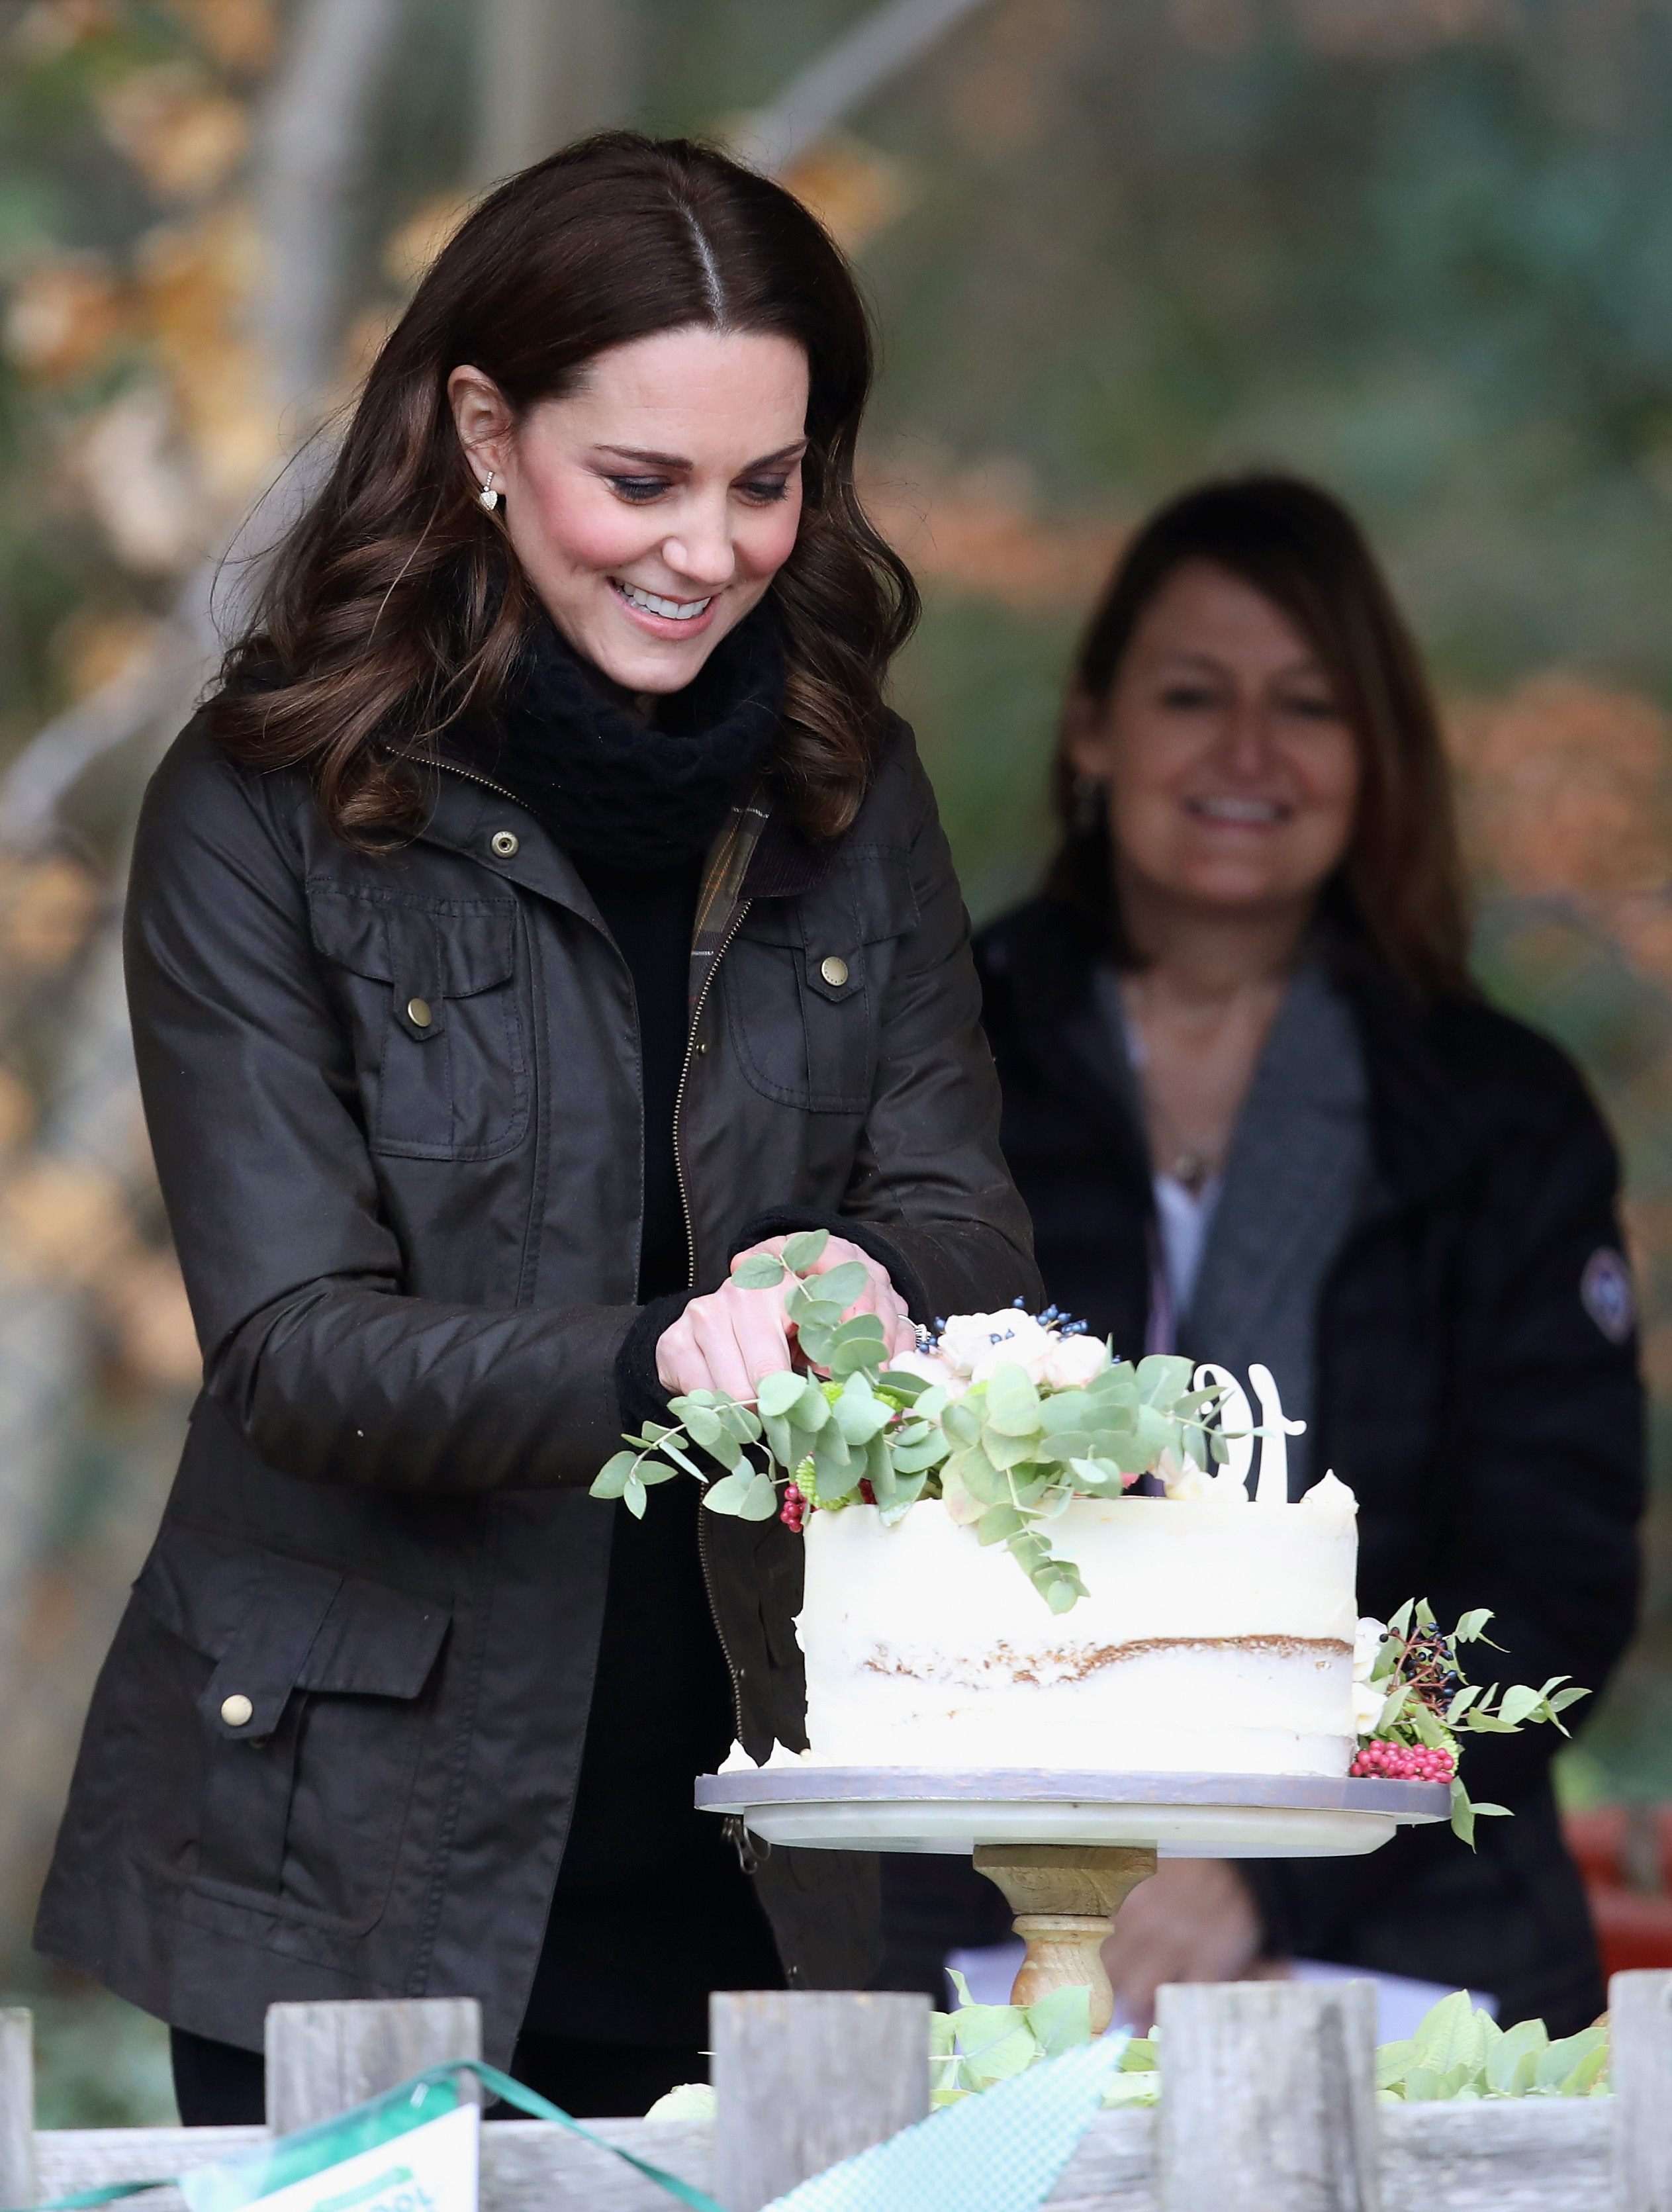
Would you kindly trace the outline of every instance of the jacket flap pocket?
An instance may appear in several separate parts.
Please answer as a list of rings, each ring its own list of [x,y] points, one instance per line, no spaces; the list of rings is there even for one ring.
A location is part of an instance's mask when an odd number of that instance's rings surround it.
[[[904,852],[868,848],[842,854],[815,890],[802,896],[758,901],[751,909],[739,933],[763,944],[816,950],[822,959],[833,952],[844,957],[858,945],[894,940],[909,933],[919,918],[919,907]]]
[[[915,927],[921,914],[906,852],[899,849],[868,848],[854,849],[843,857],[843,866],[854,918],[857,940],[862,944],[885,942],[904,937]]]
[[[298,1689],[410,1699],[420,1695],[434,1666],[451,1618],[447,1609],[437,1602],[353,1576],[344,1579],[295,1680]]]
[[[436,1000],[468,997],[505,983],[514,974],[516,902],[511,897],[467,901],[427,901],[347,889],[315,879],[307,885],[312,935],[316,946],[330,961],[368,979],[393,984],[398,993]]]
[[[218,1735],[246,1741],[272,1734],[293,1689],[410,1698],[419,1695],[438,1655],[450,1618],[446,1606],[320,1565],[177,1528],[166,1530],[135,1585],[135,1597],[180,1639],[218,1663],[198,1702],[202,1716]]]

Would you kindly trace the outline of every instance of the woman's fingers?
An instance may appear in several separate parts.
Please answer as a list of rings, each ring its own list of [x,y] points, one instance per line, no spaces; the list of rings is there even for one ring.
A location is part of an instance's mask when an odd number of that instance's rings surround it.
[[[915,1342],[915,1328],[885,1267],[849,1241],[832,1237],[812,1272],[816,1276],[854,1261],[865,1267],[867,1279],[865,1288],[847,1310],[846,1318],[862,1313],[872,1313],[883,1324],[886,1346],[891,1355],[912,1348]]]
[[[658,1344],[657,1365],[663,1387],[676,1394],[702,1389],[722,1391],[743,1402],[752,1402],[760,1377],[790,1367],[791,1356],[781,1294],[773,1291],[746,1291],[729,1281],[717,1291],[690,1302],[682,1316],[666,1331]]]
[[[657,1370],[663,1387],[674,1395],[701,1389],[723,1391],[744,1402],[752,1402],[759,1379],[791,1366],[792,1356],[785,1305],[792,1285],[787,1281],[770,1290],[744,1290],[729,1279],[719,1291],[690,1302],[682,1316],[664,1333],[657,1346]],[[844,1238],[831,1237],[811,1273],[816,1276],[852,1261],[865,1267],[866,1282],[843,1316],[873,1314],[883,1328],[886,1356],[892,1357],[914,1347],[916,1331],[885,1267]],[[734,1256],[733,1266],[760,1252],[781,1257],[785,1237],[766,1239]]]

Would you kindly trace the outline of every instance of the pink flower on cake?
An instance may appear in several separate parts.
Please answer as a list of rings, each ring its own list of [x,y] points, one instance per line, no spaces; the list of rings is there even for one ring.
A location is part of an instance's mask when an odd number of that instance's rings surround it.
[[[933,1350],[919,1350],[889,1358],[886,1372],[912,1375],[929,1383],[945,1388],[952,1397],[962,1396],[970,1386],[967,1378]]]

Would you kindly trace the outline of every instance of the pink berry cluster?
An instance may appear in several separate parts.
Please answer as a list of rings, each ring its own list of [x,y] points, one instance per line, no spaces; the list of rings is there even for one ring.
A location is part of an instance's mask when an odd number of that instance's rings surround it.
[[[804,1530],[809,1502],[793,1482],[786,1486],[779,1516],[781,1522],[793,1533],[800,1533]]]
[[[1456,1762],[1453,1752],[1419,1745],[1406,1747],[1376,1738],[1362,1745],[1349,1771],[1352,1777],[1450,1783],[1455,1775]]]

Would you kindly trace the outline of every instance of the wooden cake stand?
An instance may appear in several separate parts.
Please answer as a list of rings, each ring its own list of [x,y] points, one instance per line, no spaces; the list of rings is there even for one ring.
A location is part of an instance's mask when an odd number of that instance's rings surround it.
[[[1027,1951],[1012,1991],[1012,2002],[1026,2005],[1057,1986],[1089,1986],[1094,2034],[1110,2025],[1114,2002],[1099,1953],[1113,1912],[1163,1857],[1350,1856],[1380,1848],[1401,1824],[1427,1824],[1450,1818],[1450,1790],[1443,1784],[1262,1775],[1146,1774],[1005,1769],[959,1773],[901,1769],[854,1770],[811,1765],[697,1778],[695,1799],[699,1808],[739,1818],[764,1842],[807,1848],[971,1854],[976,1869],[997,1883],[1011,1906]]]

